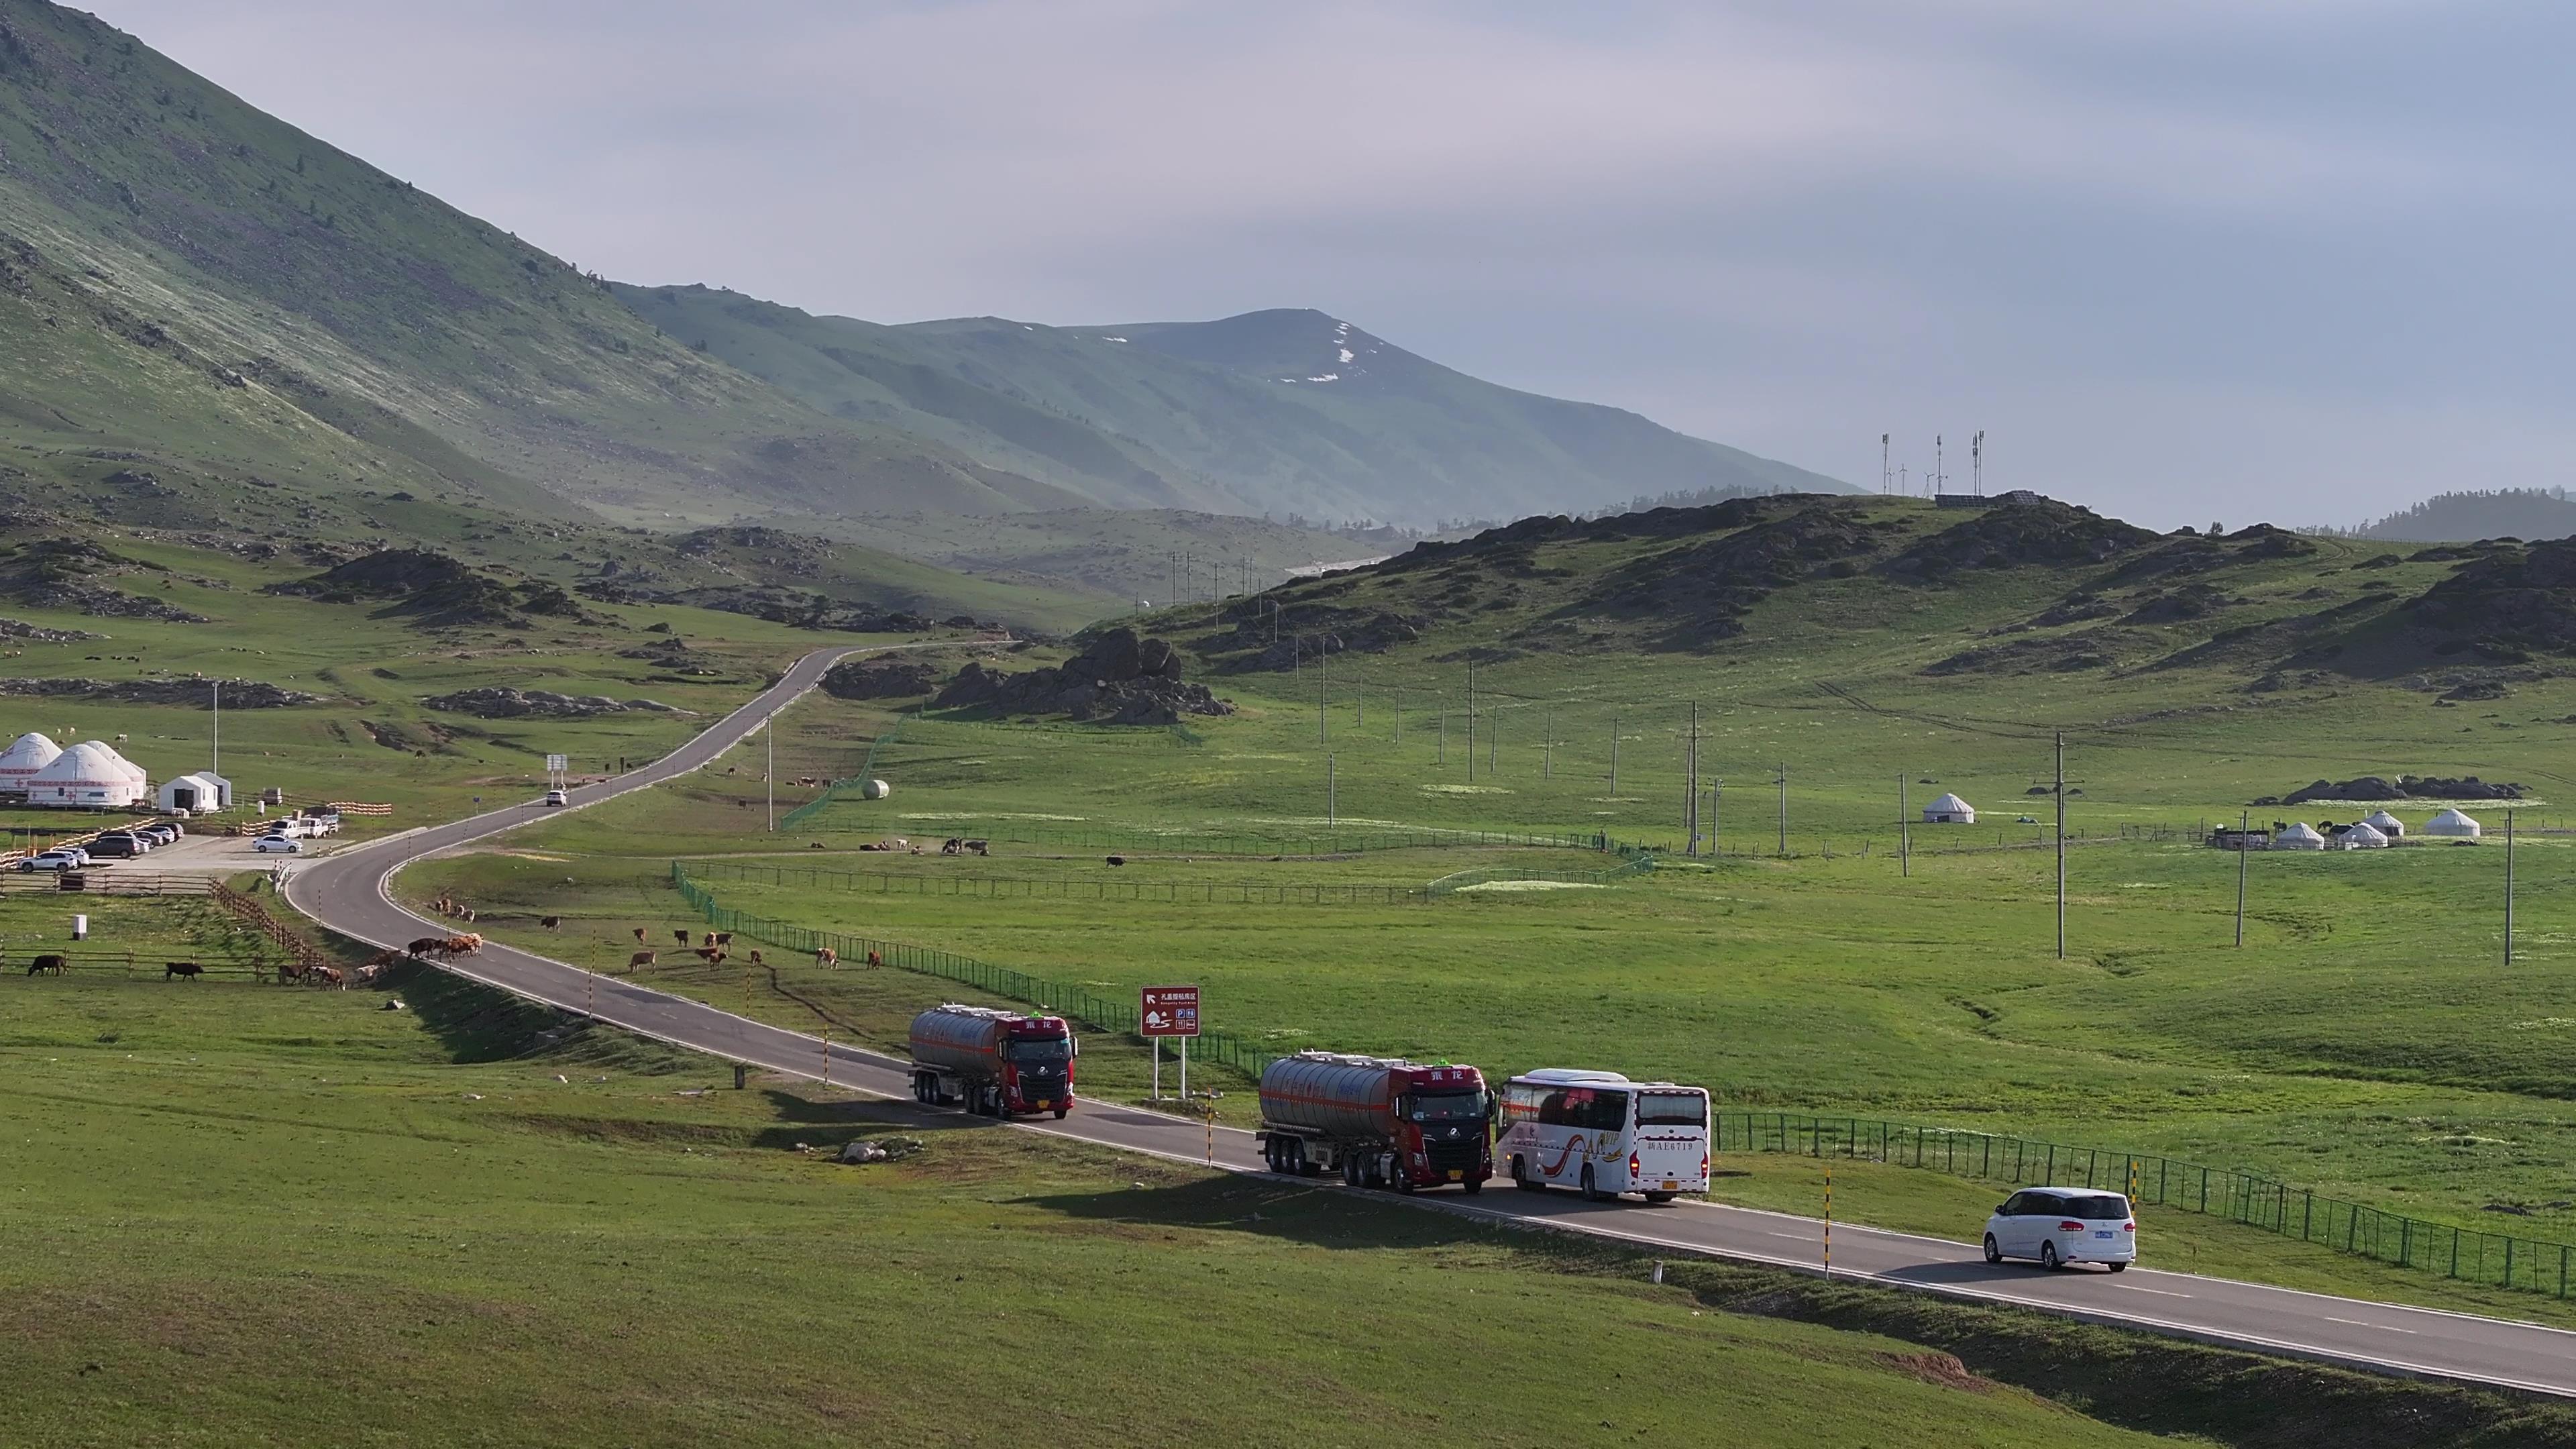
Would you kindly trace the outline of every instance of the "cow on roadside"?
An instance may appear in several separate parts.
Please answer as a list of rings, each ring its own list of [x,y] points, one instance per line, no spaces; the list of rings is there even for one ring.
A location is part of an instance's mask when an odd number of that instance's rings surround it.
[[[441,949],[445,938],[439,937],[424,937],[411,940],[405,949],[412,956],[425,958]]]
[[[165,980],[180,979],[194,982],[201,978],[203,967],[197,962],[165,962]]]
[[[27,975],[31,977],[40,974],[63,975],[67,967],[67,957],[60,954],[41,954],[34,957],[27,971]]]
[[[656,963],[658,952],[650,949],[633,952],[627,965],[630,971],[652,966]]]

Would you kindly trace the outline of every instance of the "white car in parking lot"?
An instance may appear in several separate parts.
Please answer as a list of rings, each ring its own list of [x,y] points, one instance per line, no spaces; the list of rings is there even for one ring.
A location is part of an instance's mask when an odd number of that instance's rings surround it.
[[[254,851],[262,853],[282,853],[299,854],[304,853],[304,848],[300,841],[284,834],[264,834],[255,839],[253,846]]]
[[[2099,1262],[2112,1272],[2120,1272],[2137,1257],[2136,1224],[2131,1202],[2121,1194],[2074,1188],[2029,1188],[2015,1193],[1990,1217],[1982,1245],[1986,1262],[1997,1263],[2008,1257],[2036,1260],[2042,1266],[2053,1270],[2078,1262]]]
[[[17,866],[21,873],[52,872],[79,868],[84,862],[79,854],[66,850],[48,850],[36,855],[22,859]]]

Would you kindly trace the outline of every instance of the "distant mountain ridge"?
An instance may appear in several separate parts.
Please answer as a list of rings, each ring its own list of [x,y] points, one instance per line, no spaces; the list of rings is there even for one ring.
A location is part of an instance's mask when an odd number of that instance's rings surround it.
[[[716,288],[620,286],[617,293],[660,329],[836,415],[886,423],[938,439],[972,458],[1119,506],[1173,506],[1420,523],[1623,505],[1636,496],[1714,487],[1763,492],[1853,492],[1833,478],[1672,431],[1628,411],[1520,392],[1461,374],[1318,310],[1276,309],[1205,322],[1056,327],[987,316],[892,326],[813,314]]]
[[[2571,501],[2564,490],[2512,489],[2480,492],[2452,492],[2439,495],[2361,528],[2358,537],[2414,542],[2460,542],[2509,537],[2532,541],[2576,536],[2576,501]]]

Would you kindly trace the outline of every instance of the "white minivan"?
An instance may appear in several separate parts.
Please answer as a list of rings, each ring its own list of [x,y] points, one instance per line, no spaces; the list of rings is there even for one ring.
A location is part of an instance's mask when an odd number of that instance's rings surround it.
[[[2136,1222],[2130,1201],[2122,1194],[2075,1188],[2030,1188],[2014,1193],[1989,1219],[1982,1245],[1986,1262],[1997,1263],[2008,1257],[2037,1260],[2044,1268],[2055,1269],[2077,1262],[2097,1262],[2118,1273],[2137,1257]]]

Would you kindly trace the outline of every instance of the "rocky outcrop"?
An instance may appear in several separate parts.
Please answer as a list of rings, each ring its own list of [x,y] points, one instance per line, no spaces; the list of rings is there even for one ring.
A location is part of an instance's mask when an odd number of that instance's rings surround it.
[[[581,717],[637,711],[685,714],[693,713],[662,702],[649,699],[618,700],[603,696],[571,696],[544,690],[521,690],[505,687],[484,687],[424,698],[420,702],[429,708],[483,718],[558,717]]]
[[[335,603],[351,603],[369,599],[390,600],[385,614],[411,616],[425,626],[524,625],[523,615],[541,615],[577,621],[588,619],[577,603],[557,585],[535,580],[513,583],[429,549],[386,549],[343,562],[311,578],[272,585],[267,592]]]
[[[14,619],[0,618],[0,638],[15,639],[44,643],[81,642],[105,638],[109,636],[82,630],[61,630],[42,627]]]
[[[1231,702],[1215,698],[1205,685],[1183,681],[1181,657],[1166,640],[1139,637],[1124,627],[1107,630],[1064,665],[1011,675],[970,661],[933,702],[939,706],[989,709],[1008,714],[1057,715],[1118,725],[1172,725],[1187,716],[1222,716],[1235,712]]]
[[[66,697],[118,703],[213,707],[216,681],[199,678],[109,681],[81,678],[0,678],[0,696]],[[221,703],[229,709],[260,709],[324,703],[326,696],[284,688],[264,681],[229,679],[221,681]]]
[[[913,661],[846,661],[827,672],[818,684],[824,692],[838,698],[857,700],[900,698],[929,694],[937,685],[937,670],[928,663]]]
[[[2249,803],[2257,805],[2297,805],[2318,800],[2341,801],[2390,801],[2406,799],[2515,800],[2525,797],[2525,787],[2515,783],[2487,783],[2474,776],[2454,778],[2402,775],[2394,781],[2369,775],[2342,781],[2319,780],[2284,797],[2265,797]]]

